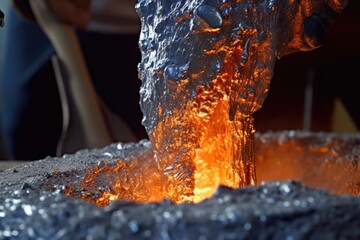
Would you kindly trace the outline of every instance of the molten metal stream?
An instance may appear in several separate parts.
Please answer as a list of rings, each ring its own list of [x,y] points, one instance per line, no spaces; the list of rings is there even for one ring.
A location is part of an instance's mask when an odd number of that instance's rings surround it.
[[[142,23],[139,45],[142,53],[142,60],[138,67],[139,76],[142,81],[140,105],[144,114],[143,124],[148,132],[154,154],[153,163],[148,162],[149,168],[143,167],[144,163],[132,165],[135,159],[125,163],[121,161],[115,166],[98,167],[89,173],[83,183],[85,189],[96,182],[96,178],[106,171],[111,188],[104,190],[102,195],[92,199],[96,199],[96,204],[102,206],[114,199],[128,199],[136,201],[158,201],[164,198],[180,203],[186,201],[198,202],[211,196],[219,184],[234,188],[255,184],[254,143],[254,130],[252,114],[260,108],[267,94],[276,58],[295,51],[313,49],[320,45],[327,26],[338,7],[346,1],[336,4],[337,0],[304,1],[284,0],[224,0],[220,1],[204,0],[140,0],[136,7]],[[144,177],[140,182],[135,178]],[[135,176],[131,171],[139,172]]]

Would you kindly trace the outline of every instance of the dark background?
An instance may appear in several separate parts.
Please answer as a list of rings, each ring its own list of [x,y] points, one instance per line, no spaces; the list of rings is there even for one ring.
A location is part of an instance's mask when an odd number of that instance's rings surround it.
[[[313,95],[310,130],[315,131],[335,131],[332,122],[335,114],[340,114],[334,112],[334,99],[341,100],[358,130],[360,129],[360,81],[359,77],[360,65],[360,1],[352,0],[343,14],[338,17],[331,26],[327,41],[323,46],[315,50],[308,52],[302,52],[285,56],[277,62],[268,97],[260,110],[254,114],[256,129],[261,132],[269,130],[298,129],[303,129],[304,103],[304,99],[305,87],[309,80],[309,71],[313,71],[313,79],[312,83],[313,91]],[[337,128],[345,128],[349,126],[337,126]],[[338,124],[347,124],[339,122]]]

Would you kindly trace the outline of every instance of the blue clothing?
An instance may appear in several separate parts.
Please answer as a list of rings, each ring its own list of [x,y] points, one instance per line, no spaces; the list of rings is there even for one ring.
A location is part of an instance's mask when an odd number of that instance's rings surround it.
[[[16,158],[13,153],[12,149],[16,149],[15,143],[11,140],[14,136],[19,134],[19,126],[23,120],[21,117],[24,116],[27,106],[32,96],[29,86],[31,79],[45,64],[55,52],[49,41],[37,24],[23,18],[11,7],[7,15],[7,22],[5,40],[6,43],[3,55],[4,62],[1,80],[1,93],[2,113],[1,113],[3,133],[6,147],[11,158]],[[47,79],[43,79],[45,82]],[[35,138],[37,136],[31,136]]]
[[[55,52],[50,42],[37,24],[21,16],[12,8],[7,14],[7,29],[5,41],[6,45],[4,55],[4,69],[1,78],[2,128],[7,151],[10,159],[36,160],[50,155],[54,155],[57,143],[61,133],[62,117],[59,95],[50,59]],[[105,34],[86,32],[79,32],[79,37],[93,83],[99,95],[108,107],[125,121],[140,138],[146,137],[146,133],[141,125],[141,119],[142,115],[138,103],[139,99],[138,95],[140,82],[137,78],[136,64],[141,60],[137,44],[138,35]]]

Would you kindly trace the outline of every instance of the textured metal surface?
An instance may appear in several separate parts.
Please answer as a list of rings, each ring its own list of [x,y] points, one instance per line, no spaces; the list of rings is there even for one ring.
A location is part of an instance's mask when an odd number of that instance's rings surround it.
[[[60,190],[53,193],[36,193],[28,186],[8,196],[0,207],[0,238],[29,239],[156,239],[302,239],[358,239],[360,235],[359,225],[360,203],[359,198],[329,196],[324,192],[306,188],[297,183],[278,182],[239,190],[220,188],[214,197],[197,205],[191,204],[175,205],[167,200],[160,203],[140,204],[125,202],[116,202],[102,210],[87,203],[72,200],[63,196]]]
[[[134,157],[138,158],[139,165],[143,161],[152,161],[149,142],[145,141],[136,144],[114,144],[102,149],[86,150],[59,158],[49,158],[19,166],[0,173],[0,238],[11,239],[97,239],[101,238],[116,239],[272,239],[358,239],[360,235],[359,225],[360,197],[347,197],[331,196],[324,191],[307,188],[296,182],[275,182],[234,190],[221,187],[213,197],[197,205],[188,203],[176,205],[166,200],[159,203],[140,204],[136,203],[117,201],[103,209],[89,203],[78,200],[78,196],[68,197],[64,195],[64,186],[81,180],[85,173],[96,165],[101,165],[103,160],[111,164],[117,161],[128,161]],[[271,151],[279,151],[284,155],[288,154],[288,159],[294,158],[295,162],[302,161],[304,165],[319,158],[323,161],[346,161],[356,167],[360,158],[359,143],[360,135],[315,134],[290,131],[260,135],[256,138],[258,154],[263,157]],[[339,152],[339,157],[333,157],[325,152],[321,155],[318,150],[325,146]],[[277,161],[272,167],[267,169],[270,172],[280,168],[281,161]],[[280,151],[285,145],[289,149],[288,153]],[[309,152],[300,155],[299,148]],[[300,158],[295,158],[296,151]],[[291,164],[289,159],[285,165]],[[359,185],[359,179],[354,183]],[[305,154],[311,158],[306,159]]]
[[[139,76],[142,81],[141,96],[141,105],[144,115],[143,122],[148,132],[152,132],[158,123],[165,120],[166,116],[173,115],[176,110],[181,112],[189,102],[199,94],[196,88],[202,85],[207,91],[214,80],[220,76],[223,71],[224,65],[231,65],[240,76],[228,76],[230,81],[223,84],[222,88],[231,87],[230,96],[234,105],[229,115],[234,115],[236,110],[245,115],[250,114],[259,108],[265,98],[273,72],[273,66],[276,59],[286,54],[298,51],[306,51],[319,47],[325,38],[331,23],[337,13],[341,12],[346,5],[347,0],[320,0],[316,1],[308,0],[262,0],[258,1],[246,0],[199,0],[195,1],[177,0],[140,0],[137,5],[137,10],[142,23],[139,45],[142,53],[142,62],[138,65]],[[241,80],[245,82],[246,89],[241,89],[237,82]]]
[[[311,50],[318,47],[323,43],[332,20],[346,5],[347,1],[329,0],[205,0],[138,0],[137,10],[142,23],[139,44],[143,60],[138,64],[139,77],[142,81],[140,93],[140,105],[144,114],[143,123],[148,133],[161,172],[168,183],[163,189],[167,197],[179,202],[208,195],[206,190],[220,183],[229,187],[239,187],[256,183],[254,160],[254,121],[252,114],[260,108],[268,93],[276,59],[293,52]],[[217,169],[207,178],[206,173],[209,168]]]

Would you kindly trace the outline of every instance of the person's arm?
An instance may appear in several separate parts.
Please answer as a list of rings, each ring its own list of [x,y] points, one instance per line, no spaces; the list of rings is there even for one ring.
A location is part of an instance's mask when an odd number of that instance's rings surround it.
[[[57,19],[65,23],[67,23],[79,28],[85,28],[89,22],[90,18],[90,6],[91,0],[43,0],[47,4],[49,9]],[[28,0],[13,0],[14,4],[19,11],[26,17],[32,19],[36,20],[32,11]]]

